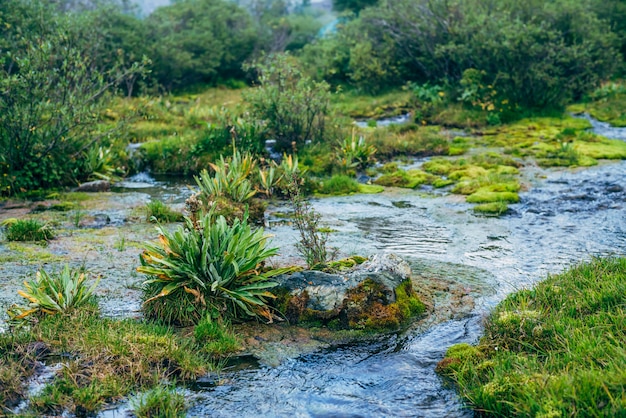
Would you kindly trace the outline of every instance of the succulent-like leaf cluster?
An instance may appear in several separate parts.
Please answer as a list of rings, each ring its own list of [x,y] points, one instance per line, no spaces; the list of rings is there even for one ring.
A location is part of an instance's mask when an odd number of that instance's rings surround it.
[[[18,294],[29,301],[28,306],[12,306],[8,311],[11,320],[22,320],[32,315],[43,314],[63,314],[86,305],[94,303],[94,291],[100,280],[98,277],[91,287],[87,287],[85,274],[66,265],[60,272],[49,274],[44,270],[38,271],[34,280],[24,281],[24,290],[19,290]]]
[[[255,316],[264,317],[271,321],[271,314],[267,306],[267,299],[275,296],[267,290],[277,285],[270,278],[287,271],[283,269],[262,272],[263,261],[277,253],[277,248],[266,248],[268,236],[261,229],[252,230],[245,214],[243,220],[234,219],[231,226],[223,216],[216,216],[210,211],[195,222],[187,218],[184,224],[172,233],[158,225],[159,242],[155,244],[147,243],[145,251],[141,254],[141,266],[136,270],[147,275],[148,279],[144,283],[144,307],[157,303],[175,303],[176,298],[184,298],[191,294],[194,298],[193,305],[199,314],[205,311],[217,311],[228,317]],[[175,316],[167,320],[179,322]]]

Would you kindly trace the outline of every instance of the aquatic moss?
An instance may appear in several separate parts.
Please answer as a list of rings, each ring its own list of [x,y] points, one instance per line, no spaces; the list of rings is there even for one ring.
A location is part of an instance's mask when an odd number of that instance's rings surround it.
[[[476,348],[465,344],[452,346],[436,370],[450,377],[458,386],[459,392],[477,411],[488,411],[495,416],[534,416],[551,417],[575,415],[580,416],[624,416],[626,409],[624,401],[624,371],[626,367],[626,348],[624,344],[624,310],[620,308],[626,303],[626,258],[595,259],[576,266],[561,274],[549,277],[532,289],[519,291],[509,296],[497,306],[485,325],[485,334]]]
[[[593,159],[626,159],[626,141],[604,139],[598,142],[594,142],[576,141],[575,144],[576,149],[582,154]]]
[[[412,189],[420,185],[425,184],[431,181],[432,176],[421,170],[414,169],[409,171],[399,170],[390,174],[385,174],[376,180],[375,179],[375,184],[388,187],[400,187]]]
[[[384,191],[384,187],[379,185],[371,184],[365,184],[359,183],[358,188],[358,192],[364,194],[375,194],[380,193]]]
[[[329,179],[325,179],[317,182],[316,192],[323,195],[331,195],[335,196],[340,195],[346,195],[359,192],[359,185],[355,178],[344,175],[334,175]]]
[[[493,202],[489,203],[485,203],[476,205],[473,209],[475,213],[483,214],[488,215],[502,215],[508,211],[508,207],[507,203],[503,202]]]
[[[437,158],[426,162],[422,165],[422,169],[426,172],[437,175],[447,175],[455,168],[455,164],[451,161],[446,159]]]
[[[502,202],[515,203],[519,202],[519,194],[512,192],[499,192],[491,191],[487,188],[480,188],[475,192],[469,195],[465,200],[469,203],[487,203]]]

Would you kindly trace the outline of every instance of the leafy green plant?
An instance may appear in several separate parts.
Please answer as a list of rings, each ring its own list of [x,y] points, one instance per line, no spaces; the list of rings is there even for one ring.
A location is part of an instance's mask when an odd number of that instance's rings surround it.
[[[18,219],[10,218],[1,223],[6,226],[5,238],[9,241],[47,241],[54,238],[54,232],[47,223],[44,223],[35,219]]]
[[[215,174],[211,175],[206,169],[201,171],[200,175],[195,177],[196,182],[200,189],[201,199],[206,203],[223,196],[227,197],[235,202],[242,203],[246,202],[256,194],[252,184],[249,178],[255,167],[256,163],[255,159],[248,153],[241,154],[237,149],[234,149],[232,157],[225,159],[221,156],[219,160],[214,164],[210,164]]]
[[[184,395],[180,393],[172,386],[168,386],[160,385],[132,398],[130,403],[134,413],[137,418],[152,418],[156,417],[163,418],[175,418],[184,417],[187,408]]]
[[[183,217],[182,213],[173,210],[163,202],[158,200],[154,200],[146,203],[146,219],[150,222],[175,222],[182,221]]]
[[[256,88],[244,93],[244,98],[250,105],[249,117],[253,120],[261,120],[265,121],[270,135],[276,139],[275,149],[280,152],[292,150],[296,147],[300,147],[311,141],[319,141],[323,139],[325,130],[325,119],[329,109],[330,97],[329,85],[325,82],[316,82],[305,76],[295,64],[292,58],[285,54],[269,56],[265,63],[257,63],[249,69],[257,70],[260,85]]]
[[[267,298],[274,297],[268,290],[276,285],[270,278],[287,271],[283,269],[263,271],[263,261],[277,253],[277,248],[266,248],[268,236],[261,229],[252,230],[245,214],[242,220],[235,218],[230,226],[223,216],[217,216],[211,211],[196,220],[185,218],[185,224],[171,233],[158,225],[159,244],[147,243],[145,251],[141,255],[141,266],[136,270],[148,276],[144,284],[143,301],[144,311],[148,317],[154,317],[172,323],[195,323],[208,311],[216,311],[226,318],[261,317],[271,320],[271,313],[267,305]]]
[[[350,138],[346,138],[340,148],[339,162],[344,168],[349,169],[353,168],[359,171],[365,170],[375,162],[374,155],[377,152],[376,147],[367,144],[363,136],[356,137],[354,129]]]
[[[86,274],[79,270],[71,269],[67,264],[60,272],[49,274],[43,269],[38,271],[34,280],[24,281],[25,290],[19,290],[18,294],[30,302],[27,306],[12,306],[9,310],[9,315],[12,320],[21,320],[33,315],[52,314],[65,314],[87,305],[95,305],[95,297],[93,293],[100,280],[99,276],[90,288],[86,286]]]
[[[259,184],[262,191],[268,198],[272,196],[275,188],[278,184],[281,178],[278,174],[276,163],[272,161],[268,167],[264,169],[259,169]]]

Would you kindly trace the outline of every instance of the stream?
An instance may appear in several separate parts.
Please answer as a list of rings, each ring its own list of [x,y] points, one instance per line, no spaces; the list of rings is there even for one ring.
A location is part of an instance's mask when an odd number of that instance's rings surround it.
[[[394,190],[376,195],[361,195],[314,200],[313,205],[334,232],[330,236],[330,245],[338,248],[342,254],[396,253],[408,260],[416,274],[440,276],[461,282],[473,292],[477,303],[471,314],[445,321],[426,330],[414,329],[365,343],[347,345],[319,351],[288,360],[275,367],[253,364],[222,372],[219,385],[209,382],[188,392],[192,405],[188,416],[241,417],[470,417],[474,415],[434,371],[449,346],[460,342],[475,343],[481,335],[483,321],[490,310],[509,293],[531,286],[551,273],[557,273],[577,262],[601,255],[625,255],[626,249],[626,161],[599,164],[593,168],[566,170],[543,170],[533,166],[525,168],[525,181],[531,184],[530,190],[521,194],[521,203],[511,206],[513,212],[501,218],[473,216],[470,205],[457,196],[435,197],[405,190]],[[272,244],[281,247],[281,258],[297,257],[291,244],[297,239],[296,232],[277,217],[270,216],[267,231],[275,236]],[[602,127],[602,135],[623,138],[623,130]],[[273,208],[277,213],[285,208]]]
[[[369,341],[315,351],[271,365],[244,360],[236,366],[226,368],[216,377],[211,377],[184,391],[190,405],[188,416],[239,417],[473,417],[473,413],[434,371],[449,346],[462,342],[475,343],[481,337],[483,321],[493,307],[510,293],[531,286],[551,273],[558,273],[572,264],[601,255],[626,255],[626,160],[583,169],[542,169],[528,165],[523,171],[523,181],[530,186],[528,191],[520,193],[521,203],[512,205],[510,213],[500,218],[475,216],[463,196],[444,196],[403,189],[389,189],[379,194],[313,199],[311,203],[331,230],[329,245],[338,248],[339,256],[395,253],[408,260],[416,276],[439,278],[457,283],[475,298],[475,306],[469,313],[454,315],[429,327],[417,327]],[[155,198],[180,206],[192,192],[184,182],[140,174],[116,185],[119,196],[140,202]],[[269,207],[266,232],[273,235],[272,245],[280,248],[280,259],[283,264],[300,259],[292,245],[298,240],[297,232],[280,214],[289,210],[284,206]],[[103,272],[122,270],[122,276],[134,269],[139,248],[131,247],[129,262],[122,261],[121,252],[104,250],[121,237],[103,236],[101,246],[90,251],[93,259],[103,259]],[[626,140],[626,130],[608,127],[592,121],[597,132],[608,137]],[[101,307],[105,315],[118,316],[120,296],[116,294]],[[123,405],[116,409],[102,412],[99,417],[127,417],[127,408]],[[131,301],[136,299],[136,288],[120,286]],[[137,242],[153,227],[139,227]],[[136,242],[133,234],[126,236],[130,243]],[[53,242],[49,251],[60,251]],[[117,268],[109,267],[114,259]]]

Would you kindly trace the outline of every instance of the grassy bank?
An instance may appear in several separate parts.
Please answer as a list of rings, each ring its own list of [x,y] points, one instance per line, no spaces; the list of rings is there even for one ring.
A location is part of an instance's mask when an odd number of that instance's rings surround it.
[[[559,275],[551,276],[531,290],[524,290],[511,295],[498,306],[488,319],[484,336],[477,346],[461,344],[451,347],[438,368],[441,373],[451,378],[456,384],[461,395],[475,410],[490,416],[551,417],[579,416],[583,417],[626,416],[626,279],[626,258],[607,258],[578,265]]]

